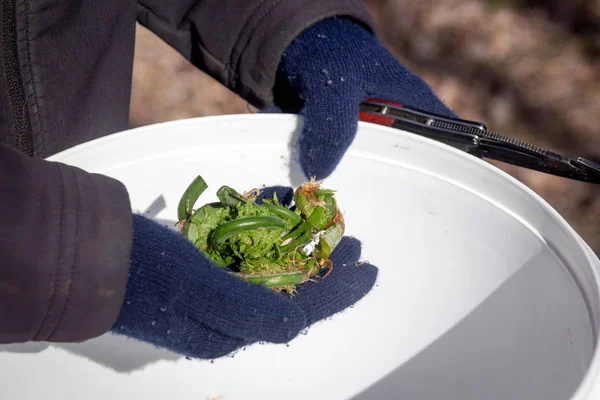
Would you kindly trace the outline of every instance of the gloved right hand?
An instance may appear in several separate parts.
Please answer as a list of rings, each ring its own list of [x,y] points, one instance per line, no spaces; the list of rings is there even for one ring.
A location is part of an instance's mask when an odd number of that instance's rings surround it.
[[[285,343],[290,341],[311,324],[344,310],[362,298],[374,285],[378,269],[367,263],[354,267],[360,256],[360,243],[354,239],[344,238],[330,257],[335,266],[330,276],[316,284],[308,282],[293,299],[284,293],[277,293],[229,274],[209,260],[182,235],[140,215],[133,215],[133,243],[130,272],[124,302],[118,318],[111,331],[193,358],[209,359],[224,356],[242,347],[257,342]],[[279,192],[279,199],[285,198],[286,194]]]
[[[306,178],[326,179],[335,169],[354,139],[358,127],[360,103],[370,98],[377,98],[448,116],[457,116],[435,94],[426,82],[403,66],[375,35],[360,24],[348,18],[328,18],[313,25],[298,35],[285,51],[280,62],[274,87],[275,107],[263,108],[262,113],[283,112],[297,113],[303,117],[303,126],[298,143],[299,162]]]

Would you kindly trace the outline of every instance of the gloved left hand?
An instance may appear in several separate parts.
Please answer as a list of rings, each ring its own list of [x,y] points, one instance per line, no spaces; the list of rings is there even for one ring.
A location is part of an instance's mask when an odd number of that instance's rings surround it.
[[[377,268],[367,263],[355,266],[361,254],[361,245],[357,239],[344,238],[329,257],[334,266],[330,275],[316,283],[308,282],[298,287],[296,295],[291,297],[285,292],[279,294],[231,275],[212,263],[181,234],[140,215],[133,215],[134,231],[130,273],[123,305],[111,332],[155,345],[188,357],[204,359],[221,357],[238,349],[256,342],[284,343],[290,341],[302,330],[353,305],[370,291],[377,277]],[[282,205],[290,205],[294,191],[288,187],[272,187],[264,189],[260,198],[272,197],[275,191]]]
[[[299,35],[288,48],[282,57],[274,89],[275,106],[262,111],[299,113],[304,119],[305,124],[299,140],[300,164],[307,177],[315,177],[318,181],[331,174],[352,142],[357,130],[360,103],[369,98],[378,98],[448,116],[456,116],[436,96],[431,89],[423,80],[406,69],[369,30],[349,19],[333,18],[319,22]]]

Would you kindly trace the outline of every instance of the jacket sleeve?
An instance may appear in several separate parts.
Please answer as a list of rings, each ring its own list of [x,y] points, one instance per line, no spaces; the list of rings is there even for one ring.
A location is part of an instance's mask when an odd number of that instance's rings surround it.
[[[128,193],[122,184],[108,177],[89,173],[80,169],[42,159],[65,149],[127,128],[136,17],[136,2],[120,0],[35,0],[3,1],[0,11],[1,30],[0,49],[0,343],[35,341],[66,342],[82,341],[105,333],[115,322],[121,307],[128,278],[132,237],[132,217]]]
[[[138,0],[138,21],[174,48],[195,65],[260,109],[272,103],[272,90],[278,65],[284,51],[297,35],[313,24],[328,17],[341,16],[352,18],[374,31],[369,13],[361,0],[181,0],[168,2],[161,0]]]
[[[0,288],[0,343],[9,343],[31,341],[72,342],[86,340],[106,332],[116,320],[123,300],[129,269],[129,262],[132,238],[132,217],[128,195],[122,184],[108,177],[92,174],[71,166],[29,157],[0,143],[0,192],[2,196],[0,203]]]

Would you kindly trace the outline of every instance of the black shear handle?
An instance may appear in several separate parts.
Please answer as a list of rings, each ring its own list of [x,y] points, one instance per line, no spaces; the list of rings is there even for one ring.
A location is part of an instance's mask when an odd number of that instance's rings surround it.
[[[600,183],[600,165],[589,160],[579,158],[575,161],[561,155],[528,143],[490,131],[483,123],[442,116],[407,107],[388,101],[376,99],[370,99],[361,104],[359,117],[361,121],[374,123],[414,133],[446,144],[464,151],[476,157],[490,159],[566,178],[592,183]]]

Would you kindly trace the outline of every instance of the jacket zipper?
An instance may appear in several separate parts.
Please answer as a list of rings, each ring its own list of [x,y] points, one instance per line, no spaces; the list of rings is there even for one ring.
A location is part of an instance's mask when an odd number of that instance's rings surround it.
[[[16,147],[21,151],[30,156],[34,156],[32,134],[26,98],[25,90],[23,85],[19,59],[18,48],[16,20],[16,4],[17,0],[2,0],[2,41],[4,64],[10,102],[15,131],[15,135]]]

